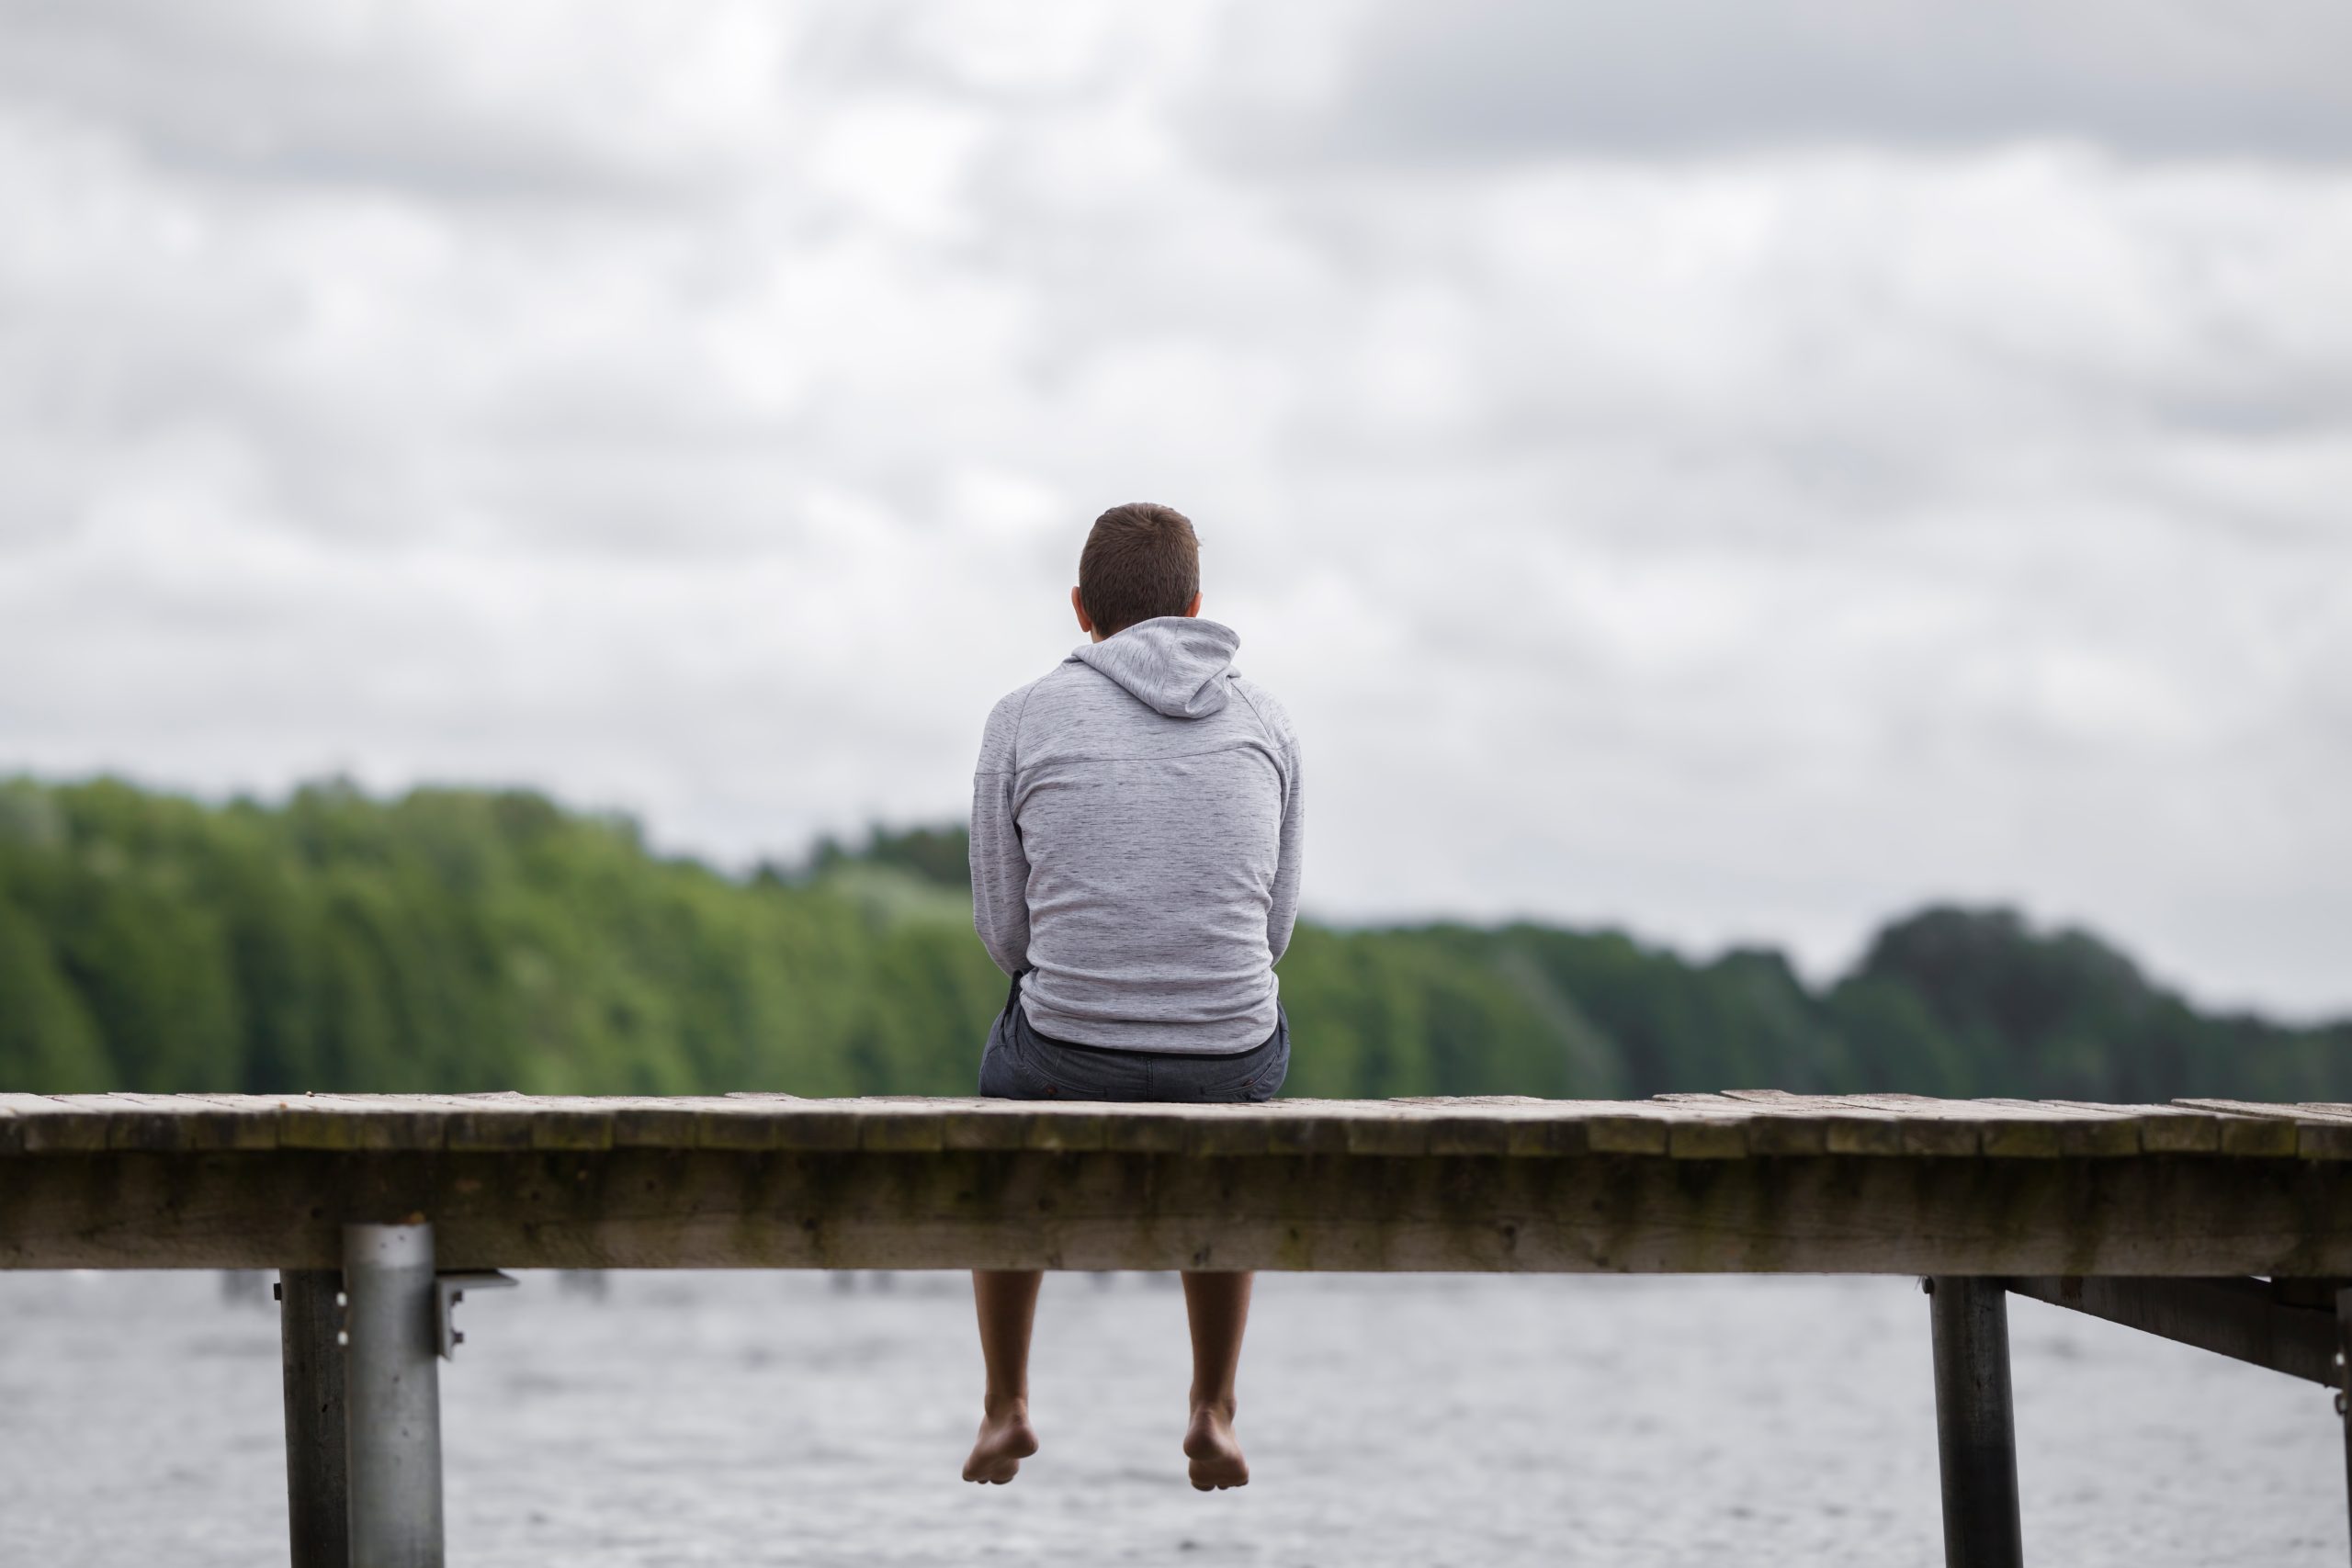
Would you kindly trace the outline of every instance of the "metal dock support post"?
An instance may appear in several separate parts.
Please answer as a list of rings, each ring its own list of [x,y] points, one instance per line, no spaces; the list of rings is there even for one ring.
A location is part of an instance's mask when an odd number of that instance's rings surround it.
[[[345,1356],[340,1345],[342,1274],[337,1270],[282,1270],[277,1292],[281,1305],[281,1333],[290,1555],[291,1568],[349,1568]]]
[[[1924,1282],[1930,1298],[1946,1568],[2020,1568],[2023,1560],[2004,1284],[1999,1280],[1945,1276]]]
[[[444,1568],[444,1543],[437,1379],[437,1301],[432,1228],[420,1224],[347,1224],[344,1230],[345,1289],[347,1298],[348,1568]]]
[[[2346,1457],[2347,1503],[2352,1503],[2352,1289],[2338,1289],[2335,1293],[2337,1337],[2337,1348],[2334,1359],[2339,1387],[2335,1396],[2336,1410],[2343,1421]]]

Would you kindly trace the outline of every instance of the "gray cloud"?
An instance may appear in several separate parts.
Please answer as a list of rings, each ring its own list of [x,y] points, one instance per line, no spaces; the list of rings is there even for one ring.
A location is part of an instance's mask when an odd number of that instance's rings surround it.
[[[381,185],[428,189],[452,198],[616,195],[630,185],[616,138],[598,139],[583,126],[551,123],[514,80],[469,79],[430,51],[430,32],[394,12],[338,6],[295,11],[239,0],[197,10],[143,0],[95,0],[89,5],[14,0],[0,9],[10,47],[0,54],[0,87],[16,106],[104,123],[157,163],[210,177],[345,187]]]
[[[1638,6],[1548,5],[1537,0],[1476,0],[1439,7],[1390,0],[1373,8],[1349,58],[1333,118],[1299,134],[1376,155],[1489,157],[1584,152],[1694,152],[1855,141],[1952,148],[2020,140],[2075,138],[2140,155],[2264,155],[2338,160],[2352,152],[2352,95],[2344,90],[2342,62],[2352,58],[2352,13],[2328,0],[1659,0]]]

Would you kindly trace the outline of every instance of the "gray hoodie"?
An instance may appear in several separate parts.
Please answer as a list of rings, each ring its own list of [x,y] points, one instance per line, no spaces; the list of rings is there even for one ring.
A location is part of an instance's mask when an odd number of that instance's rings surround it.
[[[1024,1010],[1037,1033],[1074,1043],[1158,1052],[1234,1053],[1259,1045],[1275,1030],[1277,988],[1272,964],[1287,948],[1298,906],[1303,805],[1297,743],[1282,706],[1230,666],[1239,637],[1226,626],[1197,618],[1162,616],[1080,647],[1047,675],[1003,698],[990,714],[976,771],[969,840],[976,927],[992,957],[1007,974],[1021,974]]]

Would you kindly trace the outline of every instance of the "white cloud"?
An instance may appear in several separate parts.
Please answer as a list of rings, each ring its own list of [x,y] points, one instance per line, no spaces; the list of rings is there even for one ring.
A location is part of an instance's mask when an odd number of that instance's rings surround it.
[[[1933,153],[1853,143],[1661,159],[1548,143],[1453,163],[1247,159],[1206,127],[1277,90],[1350,114],[1351,10],[1247,14],[1208,5],[1117,17],[1096,7],[509,7],[486,31],[476,9],[249,6],[204,13],[87,6],[20,17],[0,119],[0,767],[115,768],[198,788],[271,787],[338,767],[386,786],[418,778],[516,779],[644,812],[660,839],[734,858],[792,849],[817,829],[955,813],[986,706],[1075,640],[1065,599],[1085,521],[1113,501],[1170,500],[1201,524],[1210,603],[1306,728],[1317,785],[1310,897],[1334,915],[1522,912],[1623,921],[1677,941],[1785,940],[1826,964],[1883,915],[1928,896],[2002,897],[2096,923],[2210,994],[2298,1008],[2352,1005],[2352,818],[2335,799],[2352,758],[2352,173],[2325,160],[2178,162],[2011,138]]]

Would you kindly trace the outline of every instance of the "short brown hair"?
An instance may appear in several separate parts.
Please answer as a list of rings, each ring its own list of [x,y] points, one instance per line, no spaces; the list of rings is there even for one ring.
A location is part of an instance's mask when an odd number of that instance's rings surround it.
[[[1184,615],[1199,591],[1198,544],[1190,520],[1169,506],[1136,502],[1113,507],[1095,520],[1081,554],[1078,571],[1080,600],[1096,631],[1106,637],[1147,619]]]

